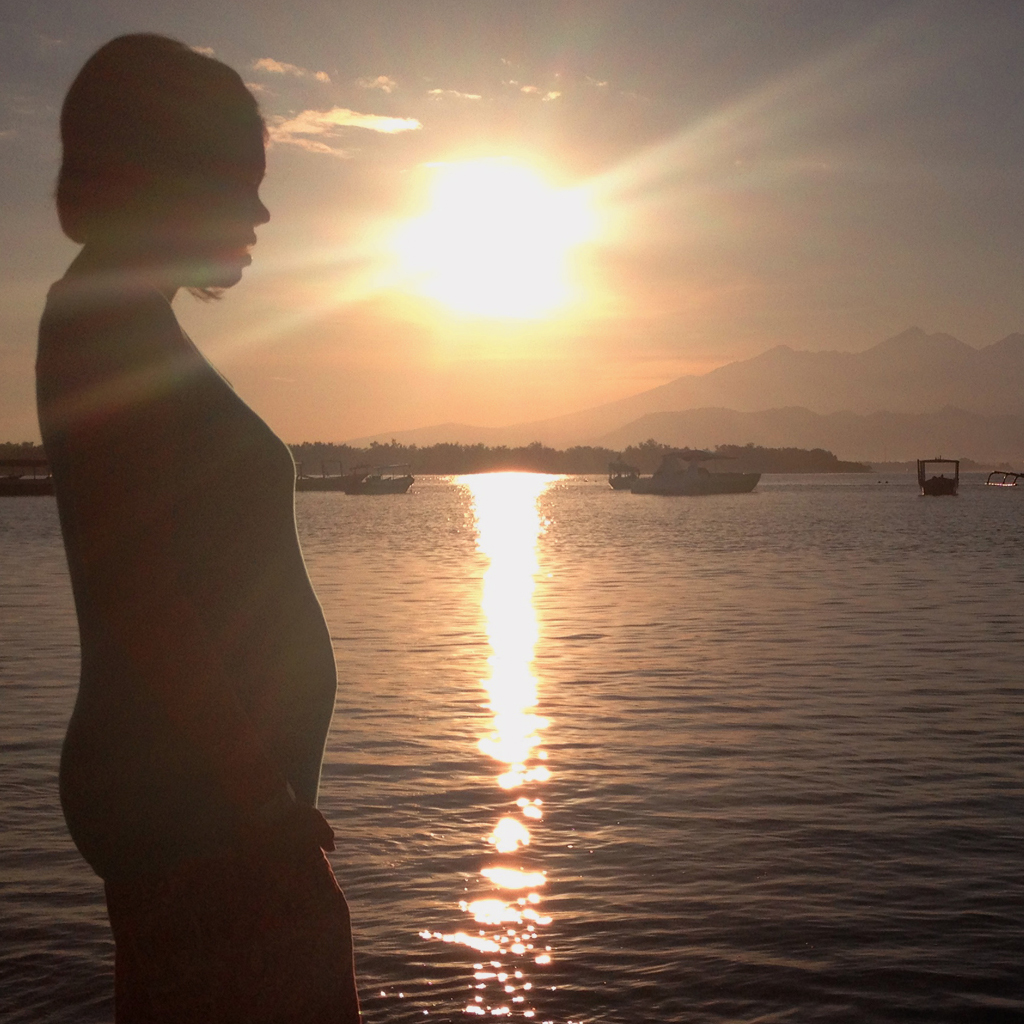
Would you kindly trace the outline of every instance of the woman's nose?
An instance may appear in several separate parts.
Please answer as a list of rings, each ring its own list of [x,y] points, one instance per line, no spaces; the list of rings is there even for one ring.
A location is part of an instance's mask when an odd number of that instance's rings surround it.
[[[270,219],[270,212],[258,196],[255,201],[254,211],[255,217],[255,223],[258,225],[267,223]]]

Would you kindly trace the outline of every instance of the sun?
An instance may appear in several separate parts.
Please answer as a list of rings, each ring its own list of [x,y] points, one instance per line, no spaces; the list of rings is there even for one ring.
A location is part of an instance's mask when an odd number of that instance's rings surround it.
[[[431,166],[433,177],[429,209],[421,216],[401,226],[391,240],[404,287],[439,302],[456,313],[483,317],[535,319],[550,315],[570,301],[573,293],[568,266],[571,249],[593,236],[594,218],[584,191],[554,188],[530,167],[505,159],[485,159]]]

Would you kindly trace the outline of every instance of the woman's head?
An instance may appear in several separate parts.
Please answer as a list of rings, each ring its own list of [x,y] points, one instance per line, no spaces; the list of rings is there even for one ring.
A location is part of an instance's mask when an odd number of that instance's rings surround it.
[[[181,267],[181,283],[197,287],[235,284],[248,260],[245,249],[255,242],[253,228],[269,219],[258,198],[258,187],[263,175],[265,128],[254,99],[235,70],[176,41],[156,35],[128,35],[110,41],[87,61],[67,93],[61,116],[63,159],[57,186],[57,208],[63,230],[73,241],[146,254]]]

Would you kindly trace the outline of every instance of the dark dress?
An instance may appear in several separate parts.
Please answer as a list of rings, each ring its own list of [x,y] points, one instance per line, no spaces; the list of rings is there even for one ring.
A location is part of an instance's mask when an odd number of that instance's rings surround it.
[[[240,945],[238,926],[251,937],[252,978],[296,993],[311,984],[300,953],[303,919],[323,931],[306,898],[317,891],[347,937],[347,910],[319,847],[286,861],[246,842],[260,808],[290,784],[299,802],[315,806],[323,751],[334,703],[336,672],[330,635],[301,557],[294,521],[294,466],[288,449],[206,361],[182,332],[166,299],[153,288],[107,287],[99,276],[70,275],[52,287],[40,328],[36,387],[42,435],[52,469],[79,625],[82,664],[80,688],[62,752],[60,787],[65,818],[77,847],[105,882],[118,952],[119,1022],[236,1018],[128,1013],[124,1001],[127,988],[138,1005],[137,975],[128,986],[125,966],[150,956],[142,936],[149,928],[181,971],[192,956],[194,984],[175,983],[195,994],[219,972],[209,961]],[[191,923],[168,915],[190,890],[196,894]],[[349,1016],[304,1016],[305,1020],[355,1021]],[[238,1020],[287,1020],[292,1017],[241,1015]],[[284,888],[275,896],[267,891],[276,876]],[[347,969],[354,1006],[350,944]],[[245,906],[256,916],[245,924]],[[290,940],[297,955],[284,954]]]

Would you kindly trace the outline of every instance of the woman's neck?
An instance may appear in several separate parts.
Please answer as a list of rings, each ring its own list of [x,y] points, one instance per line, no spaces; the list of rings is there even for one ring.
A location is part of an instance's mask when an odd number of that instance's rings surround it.
[[[68,276],[99,276],[109,279],[111,286],[129,291],[139,290],[155,290],[171,302],[182,284],[173,267],[141,247],[115,246],[92,242],[87,242],[68,268]]]

